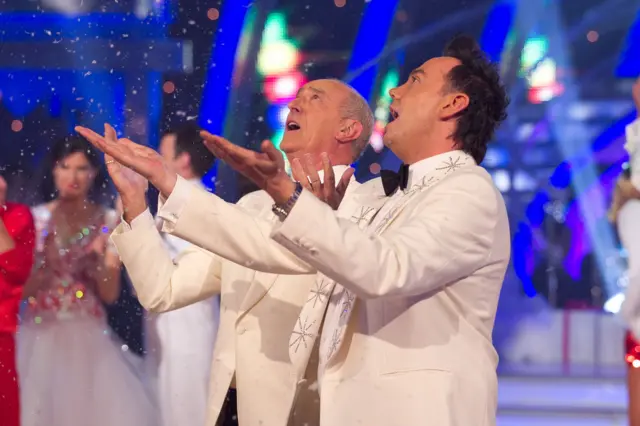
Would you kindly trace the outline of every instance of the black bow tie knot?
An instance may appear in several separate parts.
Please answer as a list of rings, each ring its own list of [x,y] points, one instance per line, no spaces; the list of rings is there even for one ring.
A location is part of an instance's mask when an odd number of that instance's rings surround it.
[[[409,170],[409,166],[405,164],[402,164],[398,172],[396,172],[389,170],[381,170],[381,177],[384,190],[386,195],[389,196],[395,193],[399,187],[402,190],[406,189],[408,184]]]

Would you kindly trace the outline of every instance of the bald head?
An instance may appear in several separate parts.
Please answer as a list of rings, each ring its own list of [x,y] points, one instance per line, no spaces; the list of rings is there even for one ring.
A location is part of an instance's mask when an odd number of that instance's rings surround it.
[[[319,157],[321,153],[327,153],[333,164],[347,165],[352,163],[369,141],[373,126],[373,116],[366,101],[350,86],[338,80],[330,79],[313,80],[306,84],[299,90],[295,99],[290,102],[286,128],[280,147],[291,161],[306,154]]]

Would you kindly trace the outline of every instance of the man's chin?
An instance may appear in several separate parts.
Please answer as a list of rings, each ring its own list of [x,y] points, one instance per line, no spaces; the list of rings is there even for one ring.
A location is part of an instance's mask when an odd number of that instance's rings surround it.
[[[393,134],[388,132],[384,134],[382,139],[384,146],[390,147],[393,143]]]
[[[298,144],[294,141],[284,138],[281,142],[278,147],[281,151],[288,155],[301,149],[300,144]]]

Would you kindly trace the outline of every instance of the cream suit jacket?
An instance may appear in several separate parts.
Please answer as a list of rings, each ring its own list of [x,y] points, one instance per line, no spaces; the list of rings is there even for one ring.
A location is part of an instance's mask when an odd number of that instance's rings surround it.
[[[496,355],[491,338],[500,290],[510,255],[510,237],[505,205],[489,174],[459,150],[429,159],[421,173],[411,178],[410,186],[390,208],[378,178],[354,190],[336,212],[304,190],[286,221],[275,224],[270,235],[287,250],[274,249],[267,254],[254,253],[255,269],[294,274],[317,272],[321,278],[310,294],[310,302],[320,291],[329,302],[326,322],[334,311],[341,317],[328,329],[325,322],[319,356],[325,364],[321,378],[321,425],[326,426],[408,426],[495,426],[497,398]],[[211,235],[220,236],[211,211],[212,197],[203,197],[186,204],[180,219],[173,222],[168,230],[207,249],[215,249]],[[318,314],[308,302],[291,336],[304,336],[308,321],[317,321]],[[215,227],[215,233],[195,233],[190,225],[195,223]]]
[[[251,258],[263,258],[268,263],[273,261],[266,254],[282,248],[268,236],[276,219],[271,212],[272,200],[265,192],[259,191],[246,196],[235,205],[229,204],[179,178],[175,189],[157,214],[165,221],[165,229],[170,229],[174,222],[187,223],[188,234],[210,238],[219,256],[195,246],[185,250],[173,263],[148,212],[133,221],[144,220],[146,225],[127,230],[122,226],[114,231],[112,238],[126,267],[141,303],[147,309],[154,312],[166,312],[206,299],[215,294],[221,294],[220,322],[211,371],[207,426],[215,426],[228,389],[234,377],[237,389],[239,419],[242,426],[270,426],[301,425],[313,426],[319,423],[319,398],[315,388],[317,363],[310,355],[304,365],[293,366],[288,355],[290,335],[315,279],[315,274],[280,275],[257,271]],[[189,216],[193,209],[208,219],[203,222],[194,220]],[[338,166],[333,168],[338,176],[347,168]],[[359,185],[355,181],[348,187],[348,192]],[[311,363],[312,368],[308,370],[306,363]]]

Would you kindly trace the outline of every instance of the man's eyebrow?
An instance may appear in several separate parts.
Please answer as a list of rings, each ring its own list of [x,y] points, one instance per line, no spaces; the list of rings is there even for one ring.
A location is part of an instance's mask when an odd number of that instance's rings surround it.
[[[417,68],[410,72],[410,74],[411,76],[416,75],[418,74],[423,75],[425,74],[424,70],[420,69],[422,68]]]
[[[301,87],[298,91],[296,97],[300,96],[305,90],[309,90],[317,94],[325,94],[327,93],[323,90],[312,86],[308,86],[304,87]]]

